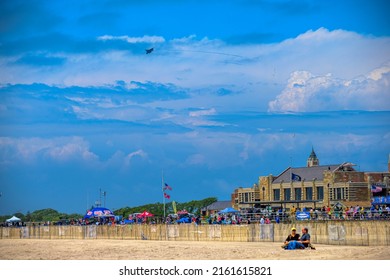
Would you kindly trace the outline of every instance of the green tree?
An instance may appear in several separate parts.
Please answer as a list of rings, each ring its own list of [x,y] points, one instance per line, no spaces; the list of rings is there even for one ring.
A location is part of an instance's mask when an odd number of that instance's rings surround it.
[[[155,216],[162,217],[164,212],[164,205],[161,203],[156,203],[152,204],[148,204],[139,206],[131,207],[125,207],[115,210],[114,213],[116,215],[120,215],[127,218],[129,214],[138,213],[145,211],[147,211],[155,215]],[[202,207],[205,207],[217,201],[218,198],[212,197],[201,200],[195,200],[188,202],[181,203],[177,202],[177,211],[181,210],[186,209],[187,211],[196,215],[199,215]],[[172,203],[166,203],[166,214],[172,214],[173,210]]]

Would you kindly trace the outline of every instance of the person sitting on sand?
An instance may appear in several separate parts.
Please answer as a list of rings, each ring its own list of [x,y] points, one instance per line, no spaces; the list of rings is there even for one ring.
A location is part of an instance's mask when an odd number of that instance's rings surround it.
[[[304,248],[308,248],[315,249],[315,247],[311,245],[310,240],[310,234],[308,233],[308,229],[307,227],[303,227],[302,230],[302,235],[300,239],[300,243],[302,243],[304,247]]]
[[[288,246],[290,242],[295,241],[295,242],[299,241],[300,237],[300,235],[296,233],[296,229],[294,226],[291,230],[291,234],[289,234],[284,243],[284,245],[282,245],[282,248],[286,249]]]

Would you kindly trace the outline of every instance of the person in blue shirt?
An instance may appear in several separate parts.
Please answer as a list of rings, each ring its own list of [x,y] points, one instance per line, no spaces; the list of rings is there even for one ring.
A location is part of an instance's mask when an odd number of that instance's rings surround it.
[[[300,241],[306,249],[307,248],[315,249],[315,247],[311,245],[310,240],[310,234],[308,233],[308,229],[307,227],[303,227],[302,230],[302,236],[300,237]]]

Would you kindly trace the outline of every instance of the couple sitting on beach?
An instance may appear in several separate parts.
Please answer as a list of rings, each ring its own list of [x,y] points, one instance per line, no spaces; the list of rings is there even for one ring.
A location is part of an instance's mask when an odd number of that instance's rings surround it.
[[[300,249],[304,249],[308,248],[315,249],[315,247],[310,244],[310,235],[308,232],[308,228],[303,226],[302,231],[302,236],[301,236],[297,233],[296,232],[296,228],[293,227],[291,230],[292,232],[288,236],[285,242],[283,246],[282,244],[282,248],[289,250]]]

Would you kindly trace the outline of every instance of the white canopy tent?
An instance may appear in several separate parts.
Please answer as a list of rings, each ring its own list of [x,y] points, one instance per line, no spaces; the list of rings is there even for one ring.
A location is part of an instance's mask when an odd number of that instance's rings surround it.
[[[20,222],[21,220],[21,219],[15,216],[12,217],[6,220],[6,222]]]

